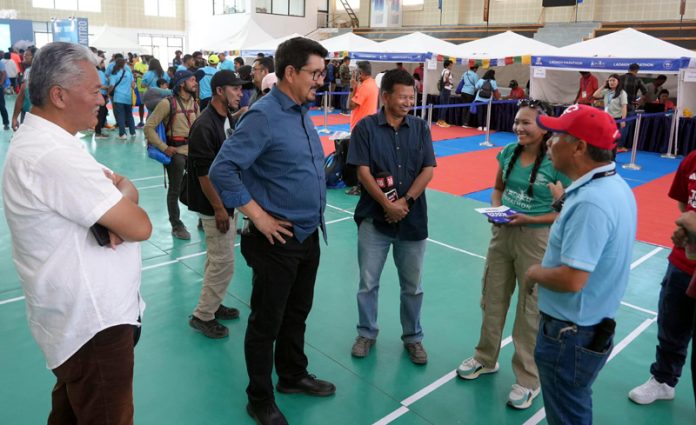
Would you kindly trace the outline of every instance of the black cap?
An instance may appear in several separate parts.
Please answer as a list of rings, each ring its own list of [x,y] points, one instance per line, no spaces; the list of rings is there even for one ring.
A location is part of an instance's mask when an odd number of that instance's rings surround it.
[[[247,82],[240,79],[233,71],[229,70],[220,70],[214,74],[212,78],[210,83],[212,92],[214,93],[217,87],[232,86],[241,86]]]

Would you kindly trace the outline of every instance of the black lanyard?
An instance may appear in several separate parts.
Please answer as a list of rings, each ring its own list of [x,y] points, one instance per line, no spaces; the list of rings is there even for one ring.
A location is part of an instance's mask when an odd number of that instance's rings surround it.
[[[596,173],[584,184],[586,184],[593,180],[602,178],[612,176],[616,174],[616,170],[614,169],[612,170]],[[561,197],[552,204],[552,207],[555,211],[560,213],[563,207],[564,203],[566,199],[566,194],[564,193]]]

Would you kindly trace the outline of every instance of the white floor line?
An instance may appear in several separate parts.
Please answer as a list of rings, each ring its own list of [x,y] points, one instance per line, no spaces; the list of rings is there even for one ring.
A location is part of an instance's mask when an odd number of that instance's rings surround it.
[[[632,270],[652,257],[664,249],[661,247],[657,247],[652,251],[646,254],[631,264],[630,269]]]
[[[351,216],[347,217],[345,217],[338,219],[332,220],[325,223],[326,225],[335,223],[348,220],[352,220],[354,218]]]
[[[142,271],[153,269],[168,265],[173,264],[182,260],[183,260],[200,256],[205,255],[207,251],[199,252],[183,256],[178,257],[175,259],[160,263],[155,264],[141,268]],[[240,243],[237,243],[233,246],[237,247],[240,246]]]
[[[646,313],[656,316],[657,312],[647,309],[638,306],[622,301],[621,304],[627,307]]]
[[[622,351],[652,324],[656,322],[658,318],[654,317],[654,318],[644,320],[644,321],[616,345],[614,347],[608,358],[607,363],[609,362]],[[535,425],[542,421],[545,417],[545,410],[542,408],[534,414],[531,418],[526,421],[523,425]]]
[[[338,207],[328,204],[327,203],[327,207],[343,212],[349,214],[353,215],[355,213],[352,211],[348,210]]]
[[[409,411],[410,410],[406,407],[402,406],[383,418],[373,424],[374,425],[386,425],[397,419]]]
[[[146,177],[131,179],[130,181],[132,182],[148,180],[160,178],[160,179],[164,177],[161,175],[157,176],[154,176]]]
[[[439,241],[428,238],[427,240],[438,245],[463,253],[467,254],[468,255],[482,259],[486,260],[486,257],[481,255],[452,246]]]
[[[24,296],[20,296],[20,297],[13,298],[1,301],[0,300],[0,305],[7,304],[18,301],[24,300],[25,298]]]
[[[453,379],[457,376],[456,369],[449,372],[437,380],[410,396],[400,402],[402,406],[392,412],[388,415],[373,423],[373,425],[387,425],[409,411],[408,407],[444,385]],[[512,342],[512,337],[510,335],[501,341],[501,349]]]

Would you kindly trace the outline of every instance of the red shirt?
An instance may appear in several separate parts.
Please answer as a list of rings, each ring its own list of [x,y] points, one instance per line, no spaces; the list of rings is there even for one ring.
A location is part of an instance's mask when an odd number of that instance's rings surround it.
[[[669,197],[678,201],[686,204],[686,211],[696,211],[696,151],[692,151],[680,164],[669,192]],[[696,267],[696,261],[688,260],[685,253],[685,249],[680,247],[674,246],[668,259],[673,265],[683,272],[692,276]]]
[[[510,99],[523,99],[527,96],[526,95],[523,89],[519,87],[516,87],[512,89],[511,90],[508,97]]]
[[[596,77],[590,74],[588,77],[580,77],[579,89],[576,98],[576,103],[580,104],[584,104],[591,105],[594,99],[593,95],[598,88],[598,81]]]

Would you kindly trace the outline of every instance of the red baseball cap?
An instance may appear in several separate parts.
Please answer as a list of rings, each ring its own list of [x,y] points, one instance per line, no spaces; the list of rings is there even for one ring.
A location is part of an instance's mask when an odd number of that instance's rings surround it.
[[[607,113],[592,106],[575,104],[568,107],[561,116],[555,117],[540,115],[537,118],[537,122],[540,127],[553,132],[566,133],[584,141],[589,144],[601,149],[610,150],[616,146],[616,141],[620,136],[620,132],[617,127],[615,120]]]

